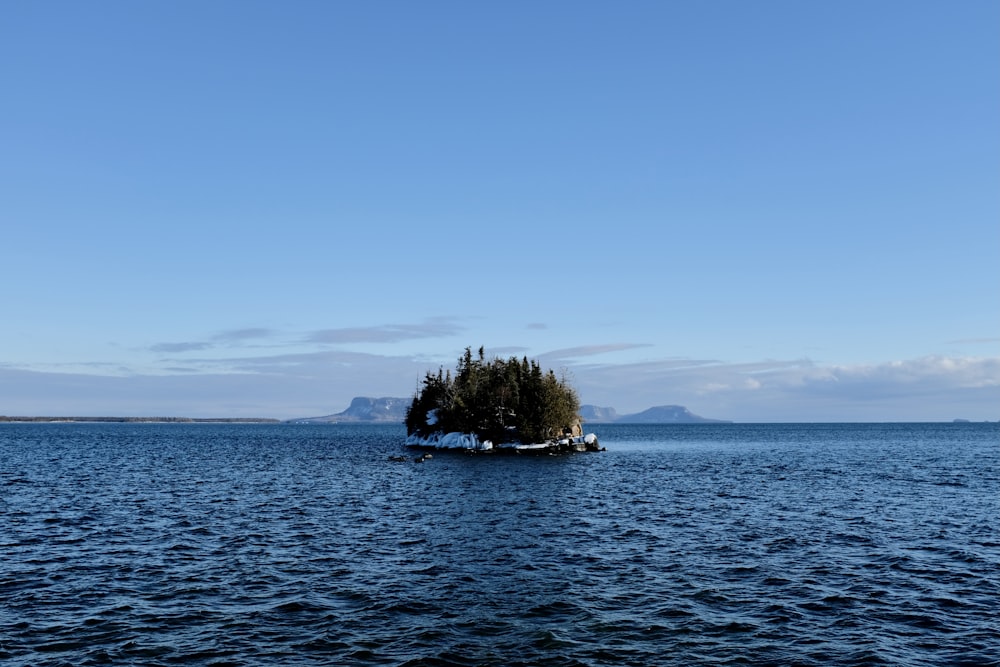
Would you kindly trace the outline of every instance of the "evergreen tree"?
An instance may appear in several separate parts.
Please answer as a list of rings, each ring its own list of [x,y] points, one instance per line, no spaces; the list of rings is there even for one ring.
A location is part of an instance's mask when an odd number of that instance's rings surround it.
[[[496,442],[540,442],[561,436],[564,430],[579,422],[579,399],[567,381],[558,379],[552,371],[544,373],[537,361],[512,357],[506,360],[497,358],[487,361],[482,346],[475,358],[468,347],[459,359],[454,377],[440,369],[436,375],[427,373],[408,410],[405,421],[408,432],[425,438],[437,432],[456,432],[474,433],[481,439]]]

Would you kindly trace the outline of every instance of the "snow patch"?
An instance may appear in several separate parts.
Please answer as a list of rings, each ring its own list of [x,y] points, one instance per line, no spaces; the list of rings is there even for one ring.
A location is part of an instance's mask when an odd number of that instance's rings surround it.
[[[410,445],[430,446],[449,449],[491,450],[494,444],[489,440],[480,441],[476,434],[471,433],[451,432],[446,434],[439,432],[425,437],[421,437],[415,434],[410,434],[407,438],[405,444]]]

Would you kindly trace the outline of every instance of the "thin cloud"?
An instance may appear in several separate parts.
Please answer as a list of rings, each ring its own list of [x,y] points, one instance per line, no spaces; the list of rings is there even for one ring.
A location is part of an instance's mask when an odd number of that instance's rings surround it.
[[[202,341],[192,341],[188,342],[168,342],[160,343],[150,346],[149,350],[156,353],[172,354],[195,351],[201,351],[214,347],[213,343]]]
[[[0,368],[0,414],[14,415],[248,417],[296,418],[330,414],[344,410],[355,396],[412,396],[428,367],[405,357],[380,357],[376,355],[319,354],[287,355],[255,360],[250,359],[225,367],[222,361],[213,370],[210,363],[198,364],[196,368],[174,368],[174,374],[138,374],[114,376],[66,372],[45,372]]]
[[[276,335],[276,332],[270,329],[262,328],[246,328],[242,329],[232,330],[222,332],[214,336],[213,340],[230,343],[248,341],[246,340],[265,339],[270,338]]]
[[[175,354],[208,350],[222,346],[231,347],[245,346],[250,341],[274,339],[279,333],[271,329],[261,328],[244,328],[224,331],[212,336],[208,340],[179,342],[164,342],[153,345],[148,348],[152,352],[162,354]]]
[[[235,348],[242,347],[263,347],[262,341],[271,340],[269,347],[286,347],[292,344],[320,344],[327,345],[373,343],[395,343],[413,340],[450,337],[465,330],[451,318],[429,318],[422,323],[408,324],[389,324],[366,327],[350,327],[318,330],[292,341],[280,341],[280,332],[266,328],[248,328],[223,331],[205,340],[158,343],[149,347],[149,351],[159,354],[178,354],[203,351],[221,347]]]
[[[451,337],[465,330],[450,318],[433,318],[417,324],[389,324],[367,327],[351,327],[320,330],[307,335],[307,342],[329,344],[388,343],[395,343],[410,340]]]
[[[703,416],[737,421],[810,422],[835,421],[946,421],[955,418],[1000,420],[1000,358],[984,358],[935,356],[876,364],[822,365],[808,359],[770,360],[736,363],[707,359],[667,358],[635,363],[577,363],[567,366],[582,403],[613,407],[621,414],[637,413],[651,406],[680,404]],[[110,373],[99,365],[27,370],[0,363],[0,403],[5,414],[247,416],[302,417],[333,413],[345,408],[355,396],[411,396],[427,371],[435,371],[439,365],[420,355],[382,355],[333,350],[230,358],[187,359],[152,372]],[[607,346],[583,347],[595,351]]]
[[[100,376],[105,377],[134,375],[134,369],[126,365],[116,362],[50,362],[46,363],[14,364],[10,363],[0,364],[0,370],[8,369],[26,372],[34,372],[53,375],[66,373],[71,374],[77,373],[89,376]]]
[[[746,421],[792,421],[945,420],[968,413],[991,416],[985,406],[1000,405],[1000,358],[926,357],[871,365],[822,366],[807,359],[787,360],[767,360],[748,363],[707,362],[700,360],[665,360],[627,364],[595,364],[571,366],[579,393],[588,402],[611,407],[627,413],[655,405],[682,404],[705,416]]]
[[[402,375],[408,383],[419,378],[430,365],[427,361],[416,356],[402,355],[394,356],[336,350],[321,350],[323,351],[297,352],[260,356],[191,358],[184,361],[191,366],[182,368],[199,368],[203,374],[235,374],[277,376],[300,378],[330,377],[341,383],[345,375],[387,368],[406,369]]]
[[[578,358],[598,355],[603,354],[652,346],[648,344],[620,343],[614,343],[612,344],[607,344],[575,347],[571,348],[565,348],[545,353],[539,356],[547,361],[567,361]]]
[[[910,395],[927,392],[932,393],[944,390],[975,389],[1000,387],[1000,359],[990,358],[955,358],[939,356],[930,356],[912,360],[897,361],[873,365],[834,366],[815,370],[806,377],[803,384],[811,390],[827,395],[834,394],[857,396],[868,396]]]
[[[272,373],[276,372],[287,373],[297,369],[307,369],[312,375],[317,369],[326,368],[340,369],[382,365],[391,359],[410,361],[410,357],[393,357],[381,355],[338,351],[321,351],[315,352],[293,353],[260,357],[247,357],[239,359],[226,359],[219,362],[243,372]]]

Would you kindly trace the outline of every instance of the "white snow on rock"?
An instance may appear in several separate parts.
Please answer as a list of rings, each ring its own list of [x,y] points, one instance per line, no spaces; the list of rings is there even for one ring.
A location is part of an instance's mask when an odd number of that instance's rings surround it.
[[[480,441],[476,435],[471,433],[451,432],[446,434],[438,432],[425,438],[412,434],[407,437],[406,444],[411,445],[433,446],[441,448],[454,449],[488,450],[493,448],[493,443],[488,440]]]
[[[434,447],[445,449],[456,449],[486,451],[496,448],[512,448],[520,450],[543,449],[553,446],[553,442],[541,443],[503,443],[496,445],[490,440],[479,440],[478,436],[472,433],[450,432],[446,434],[438,432],[426,437],[410,434],[405,441],[405,445],[412,445]],[[574,443],[578,444],[597,445],[597,436],[591,433],[584,436],[578,436],[558,441],[558,444],[566,445]]]

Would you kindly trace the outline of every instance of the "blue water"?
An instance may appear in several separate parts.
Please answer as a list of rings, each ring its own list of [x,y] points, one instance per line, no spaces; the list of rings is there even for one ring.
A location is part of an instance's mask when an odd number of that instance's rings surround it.
[[[593,426],[608,452],[549,458],[437,456],[423,464],[390,462],[389,456],[404,454],[402,426],[310,425],[0,424],[0,662],[6,665],[590,665],[1000,665],[1000,424]]]

